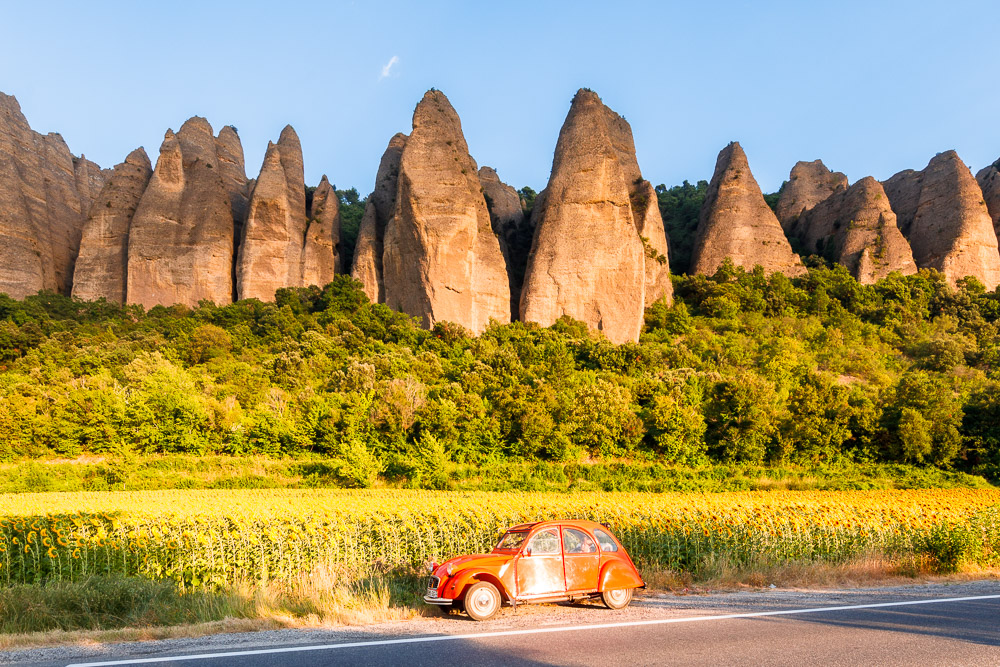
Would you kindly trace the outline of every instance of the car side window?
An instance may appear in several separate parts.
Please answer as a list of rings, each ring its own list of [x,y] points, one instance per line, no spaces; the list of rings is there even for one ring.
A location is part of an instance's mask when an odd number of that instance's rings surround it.
[[[564,552],[568,554],[573,554],[596,553],[597,547],[592,538],[582,531],[570,528],[563,528],[563,536]]]
[[[555,528],[550,528],[538,533],[532,538],[529,544],[532,555],[558,555],[560,552],[559,536]]]
[[[605,552],[618,552],[618,546],[612,537],[607,532],[595,528],[594,533],[600,545],[601,550]]]

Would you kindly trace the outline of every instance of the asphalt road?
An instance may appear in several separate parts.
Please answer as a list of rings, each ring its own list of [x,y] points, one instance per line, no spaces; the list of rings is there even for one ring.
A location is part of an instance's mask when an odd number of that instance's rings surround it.
[[[630,614],[603,610],[595,606],[569,609],[536,608],[528,612],[506,610],[501,619],[479,624],[455,618],[431,619],[380,632],[356,630],[349,634],[319,634],[316,641],[295,645],[247,642],[214,648],[206,640],[193,640],[181,651],[165,642],[153,643],[126,656],[107,655],[90,659],[31,662],[35,664],[88,665],[146,664],[191,667],[299,666],[333,664],[393,665],[670,665],[1000,665],[1000,586],[994,584],[972,588],[942,587],[870,594],[838,593],[798,596],[790,594],[709,597],[678,605],[676,597],[639,600]]]

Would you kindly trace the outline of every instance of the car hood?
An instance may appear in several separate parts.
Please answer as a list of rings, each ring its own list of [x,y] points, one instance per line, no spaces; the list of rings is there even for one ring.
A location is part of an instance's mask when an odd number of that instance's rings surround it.
[[[453,566],[455,572],[472,567],[493,567],[498,568],[512,559],[512,555],[506,554],[477,554],[475,555],[467,555],[454,558],[442,563],[435,572],[436,575],[443,577],[447,576],[447,569],[449,565]]]

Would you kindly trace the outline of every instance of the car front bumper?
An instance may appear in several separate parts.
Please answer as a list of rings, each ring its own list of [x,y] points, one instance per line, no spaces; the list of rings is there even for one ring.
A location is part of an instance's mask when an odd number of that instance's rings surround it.
[[[455,601],[452,599],[437,597],[429,594],[424,596],[424,602],[428,604],[442,606],[449,606],[453,605]]]

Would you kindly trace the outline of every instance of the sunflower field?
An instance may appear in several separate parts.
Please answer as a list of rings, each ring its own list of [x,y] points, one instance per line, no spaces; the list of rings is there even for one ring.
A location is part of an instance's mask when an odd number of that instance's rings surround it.
[[[489,550],[503,529],[519,523],[552,518],[584,518],[609,523],[641,568],[695,571],[706,558],[723,556],[737,566],[773,565],[795,562],[835,564],[868,555],[929,558],[940,571],[951,571],[963,564],[1000,565],[1000,490],[821,491],[817,492],[744,492],[713,494],[648,494],[604,493],[556,494],[374,490],[171,491],[0,495],[0,585],[78,580],[93,575],[121,575],[173,580],[185,588],[218,588],[236,583],[292,580],[320,566],[336,567],[359,575],[414,571],[429,561]]]

